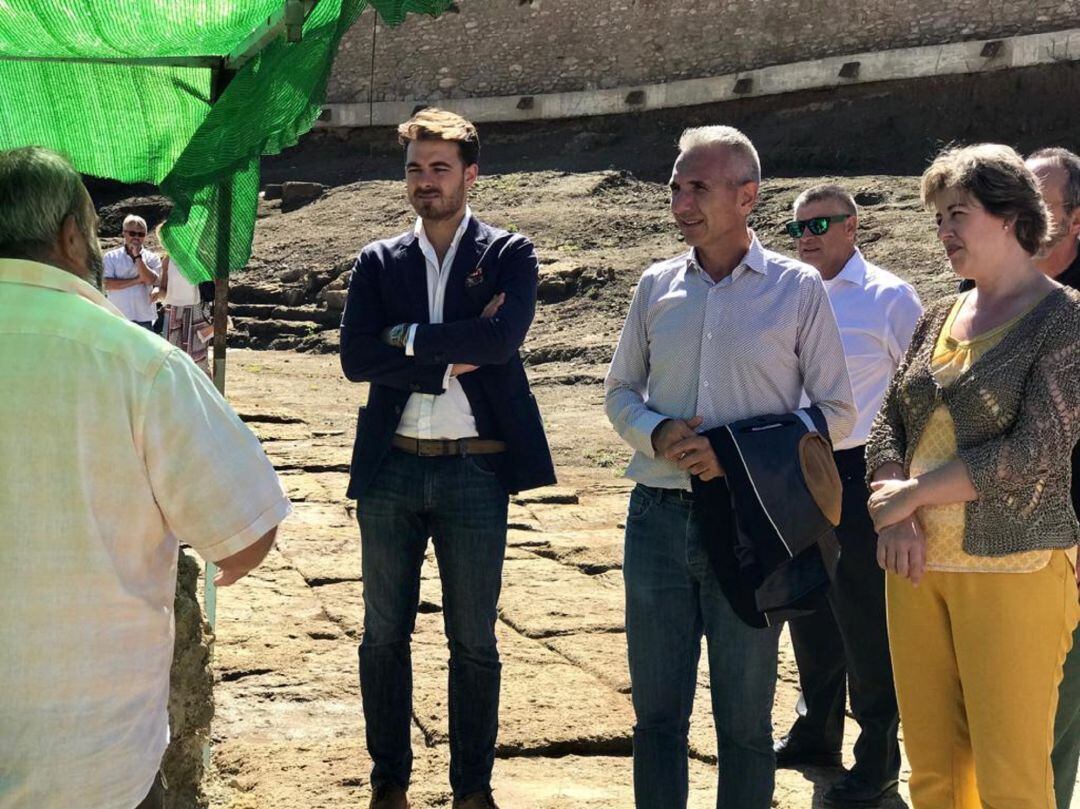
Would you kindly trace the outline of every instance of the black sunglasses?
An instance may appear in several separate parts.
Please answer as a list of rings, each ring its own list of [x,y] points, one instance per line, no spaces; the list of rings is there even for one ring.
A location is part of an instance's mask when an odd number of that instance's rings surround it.
[[[812,234],[818,236],[825,234],[828,230],[831,224],[842,222],[851,217],[851,214],[839,214],[837,215],[790,221],[785,224],[785,229],[789,236],[796,239],[801,238],[807,229]]]
[[[143,231],[124,230],[123,233],[128,236],[135,237],[145,237],[147,232]]]

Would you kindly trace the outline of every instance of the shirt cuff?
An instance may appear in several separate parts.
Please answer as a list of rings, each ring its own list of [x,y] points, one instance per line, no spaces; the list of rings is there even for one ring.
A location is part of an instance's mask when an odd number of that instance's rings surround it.
[[[253,544],[292,513],[292,504],[283,493],[276,502],[265,510],[243,529],[229,537],[207,546],[202,546],[189,543],[206,559],[215,563],[243,550]]]
[[[448,390],[451,377],[452,365],[448,365],[445,373],[443,379],[442,387],[444,392]]]
[[[641,413],[634,421],[631,426],[631,434],[628,441],[634,448],[650,458],[656,458],[656,452],[652,442],[652,435],[658,425],[669,418],[669,417],[651,410],[644,408]]]
[[[410,357],[415,355],[414,350],[414,340],[418,324],[411,324],[408,331],[405,347],[405,355]],[[446,386],[444,383],[444,389]]]

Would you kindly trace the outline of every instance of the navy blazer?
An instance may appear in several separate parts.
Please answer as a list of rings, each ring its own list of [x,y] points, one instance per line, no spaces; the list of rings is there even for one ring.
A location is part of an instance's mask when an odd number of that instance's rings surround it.
[[[348,497],[359,499],[372,481],[389,448],[409,396],[414,393],[440,394],[447,365],[463,362],[481,367],[458,378],[474,414],[479,438],[505,441],[508,451],[488,457],[503,486],[511,493],[556,482],[554,469],[537,404],[530,390],[519,351],[535,314],[538,263],[532,244],[525,237],[491,227],[472,217],[460,241],[447,284],[442,324],[429,323],[426,261],[413,231],[365,246],[354,265],[341,327],[340,354],[344,375],[352,382],[370,382],[368,401],[360,413],[352,459]],[[400,323],[419,323],[413,340],[414,357],[381,342],[380,331]],[[495,316],[484,320],[479,314],[497,293],[506,293],[505,301]]]

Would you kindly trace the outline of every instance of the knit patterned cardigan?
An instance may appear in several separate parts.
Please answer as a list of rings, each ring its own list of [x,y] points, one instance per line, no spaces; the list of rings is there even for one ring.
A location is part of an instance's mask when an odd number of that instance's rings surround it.
[[[1071,452],[1080,437],[1080,293],[1065,287],[1050,292],[993,347],[952,383],[942,389],[931,371],[931,360],[940,331],[957,296],[953,295],[930,306],[917,325],[909,349],[892,380],[866,445],[868,481],[880,466],[895,461],[908,471],[912,456],[931,413],[944,402],[955,424],[958,453],[979,496],[967,504],[963,550],[975,556],[999,556],[1025,551],[1071,547],[1080,539],[1080,531],[1070,498]]]

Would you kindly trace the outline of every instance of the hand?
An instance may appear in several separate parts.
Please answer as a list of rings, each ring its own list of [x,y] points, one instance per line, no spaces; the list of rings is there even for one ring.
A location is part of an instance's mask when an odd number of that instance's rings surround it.
[[[481,313],[480,317],[484,319],[490,319],[497,313],[505,301],[506,297],[505,293],[498,293],[490,300]]]
[[[877,562],[882,569],[910,579],[913,585],[918,586],[925,571],[926,561],[926,540],[916,516],[879,530],[877,546]]]
[[[450,377],[454,378],[471,372],[477,370],[479,366],[470,364],[460,363],[456,363],[451,366],[451,370]]]
[[[888,526],[896,524],[913,515],[920,504],[917,498],[917,482],[914,478],[900,480],[876,480],[871,483],[871,495],[868,502],[868,508],[876,529],[878,533]]]
[[[652,434],[652,442],[655,454],[659,456],[665,456],[668,449],[674,444],[679,441],[696,435],[696,428],[703,423],[703,417],[696,416],[690,420],[674,419],[666,419],[655,428]]]
[[[673,443],[664,454],[665,458],[705,482],[724,476],[724,471],[708,438],[704,436],[696,434]]]

